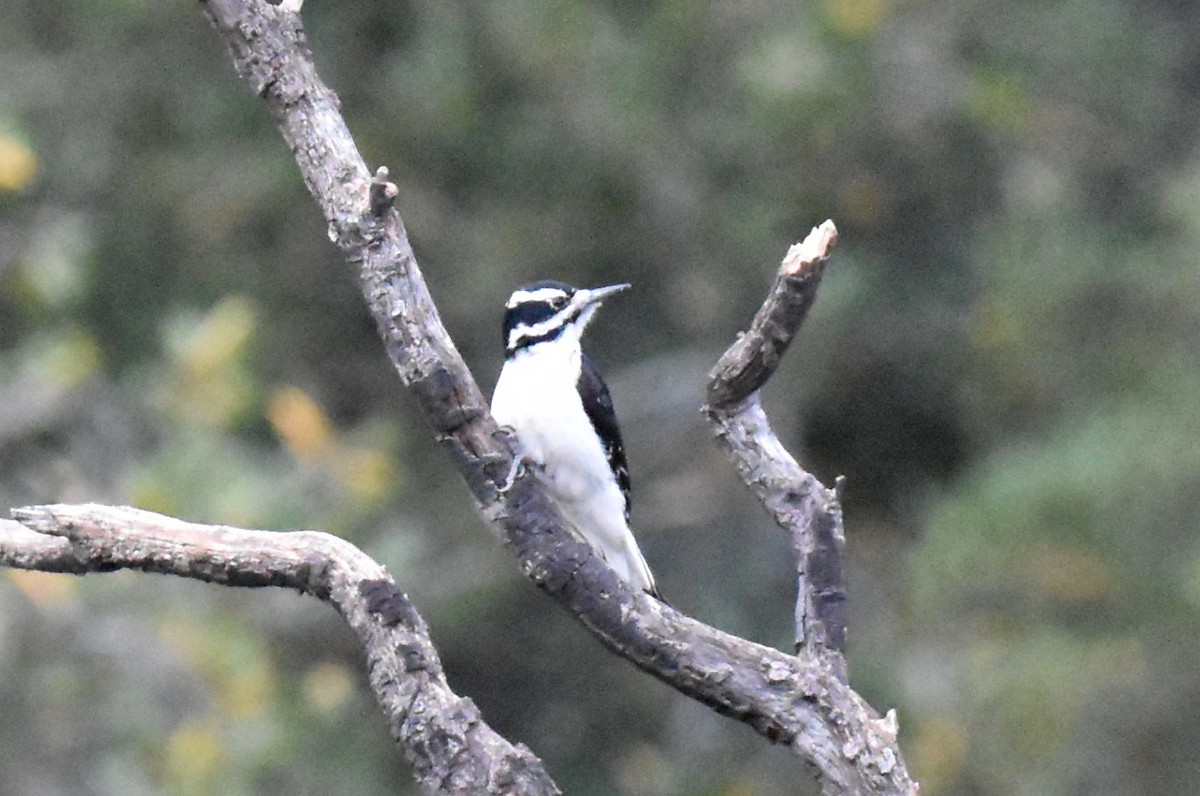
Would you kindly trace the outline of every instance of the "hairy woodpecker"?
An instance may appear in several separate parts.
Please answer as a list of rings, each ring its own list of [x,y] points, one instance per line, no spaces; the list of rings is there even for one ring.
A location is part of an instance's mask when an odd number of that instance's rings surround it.
[[[578,289],[556,281],[539,281],[518,288],[507,301],[503,327],[506,358],[493,395],[491,409],[497,422],[516,431],[521,459],[532,462],[552,498],[576,534],[593,547],[626,582],[657,597],[654,579],[629,528],[630,484],[625,453],[610,394],[595,365],[581,349],[582,333],[605,298],[631,287],[627,283],[592,289]]]

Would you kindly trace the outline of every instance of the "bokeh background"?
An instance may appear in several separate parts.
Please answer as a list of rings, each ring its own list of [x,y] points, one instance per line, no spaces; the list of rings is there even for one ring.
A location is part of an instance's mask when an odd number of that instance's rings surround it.
[[[829,216],[842,237],[812,316],[765,397],[782,438],[824,480],[847,475],[851,680],[876,707],[899,709],[902,745],[925,794],[1183,794],[1200,782],[1200,368],[1200,4],[1170,0],[827,0],[796,2],[315,0],[303,10],[315,52],[369,164],[390,166],[415,249],[446,323],[486,391],[499,371],[501,305],[515,284],[548,276],[587,285],[632,281],[635,290],[607,306],[588,336],[621,413],[635,486],[634,525],[665,592],[676,606],[730,632],[789,649],[793,565],[788,542],[738,484],[698,415],[706,371],[757,307],[787,246]],[[429,620],[454,688],[475,700],[498,730],[533,747],[569,793],[750,795],[812,792],[803,762],[616,661],[529,583],[472,512],[467,493],[389,367],[356,287],[262,107],[239,82],[195,1],[0,0],[0,506],[83,501],[132,504],[198,521],[335,531],[384,561]],[[359,652],[333,612],[314,600],[126,573],[81,579],[0,572],[0,794],[244,794],[413,793],[408,772],[370,698]]]

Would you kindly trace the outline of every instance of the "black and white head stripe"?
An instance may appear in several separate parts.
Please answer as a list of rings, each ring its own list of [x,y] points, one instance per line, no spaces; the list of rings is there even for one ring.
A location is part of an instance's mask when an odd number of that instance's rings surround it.
[[[507,301],[503,330],[506,356],[510,356],[525,347],[557,338],[570,325],[581,321],[585,325],[596,307],[609,295],[626,289],[630,286],[625,284],[593,289],[578,289],[560,282],[546,280],[519,287]]]
[[[564,283],[548,280],[544,280],[520,287],[511,295],[506,305],[509,310],[521,305],[542,303],[548,305],[558,303],[560,307],[569,301],[577,289]]]

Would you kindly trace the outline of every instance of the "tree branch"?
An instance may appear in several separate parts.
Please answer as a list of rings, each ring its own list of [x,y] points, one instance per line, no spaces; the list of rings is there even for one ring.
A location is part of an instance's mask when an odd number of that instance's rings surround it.
[[[317,77],[299,18],[257,0],[210,0],[204,5],[230,50],[237,70],[263,100],[292,151],[308,186],[329,221],[331,235],[352,263],[360,265],[363,289],[390,357],[438,436],[450,450],[485,518],[519,557],[526,572],[577,616],[606,646],[685,693],[749,724],[772,740],[788,743],[818,763],[828,792],[906,792],[911,784],[892,738],[873,732],[874,713],[820,657],[800,666],[798,660],[719,632],[629,589],[588,546],[575,540],[534,479],[521,479],[499,499],[495,485],[508,471],[512,455],[509,439],[499,435],[483,397],[441,323],[422,278],[398,214],[381,196],[395,196],[383,172],[369,185],[366,168],[339,113],[335,96]]]
[[[778,367],[784,352],[800,328],[812,304],[825,269],[825,262],[838,237],[833,221],[826,221],[788,251],[769,295],[748,328],[721,357],[711,372],[705,411],[747,487],[757,496],[781,527],[790,532],[797,555],[798,590],[795,614],[797,651],[827,660],[839,678],[846,683],[844,653],[846,596],[843,567],[845,541],[840,500],[841,479],[831,491],[798,465],[773,433],[759,399],[759,390]]]
[[[413,767],[416,780],[430,792],[497,794],[559,794],[538,758],[522,745],[512,745],[485,723],[473,701],[456,695],[447,684],[425,622],[385,569],[344,539],[316,531],[282,533],[195,524],[128,507],[49,505],[14,509],[12,515],[22,524],[0,521],[0,562],[17,568],[80,574],[128,569],[185,577],[230,586],[249,587],[278,586],[313,595],[335,607],[354,632],[366,653],[371,686],[396,738]]]
[[[896,745],[895,714],[882,718],[844,683],[844,670],[822,651],[837,648],[827,630],[838,626],[830,611],[812,613],[827,627],[820,644],[809,645],[813,623],[806,621],[801,655],[788,655],[708,627],[627,586],[587,545],[575,539],[534,478],[521,477],[502,496],[496,489],[512,463],[512,439],[499,434],[482,395],[443,326],[419,270],[401,220],[392,205],[396,190],[382,170],[372,179],[339,112],[337,98],[318,78],[294,3],[275,7],[262,0],[205,0],[203,7],[228,47],[238,73],[265,104],[296,160],[306,184],[329,222],[330,237],[360,270],[362,288],[389,356],[442,444],[449,450],[488,526],[516,553],[526,574],[572,612],[604,645],[677,690],[747,724],[772,741],[786,744],[815,764],[825,794],[899,794],[916,792]],[[735,400],[757,409],[749,397],[736,397],[759,377],[728,377],[728,393],[710,394],[709,411],[732,419],[724,438],[746,435],[734,450],[778,447],[760,411],[728,412]],[[785,340],[772,330],[786,327],[772,310],[763,310],[762,337],[776,342],[752,346],[747,358],[766,380],[799,322],[812,294],[777,285],[780,318],[796,320]],[[765,497],[776,482],[798,491],[804,480],[749,477],[756,453],[744,453],[734,460],[755,492]],[[400,700],[383,705],[395,727],[425,719]],[[112,549],[125,552],[130,566],[143,569],[160,565],[160,559],[114,543]],[[45,559],[53,568],[71,565],[68,551],[59,547]],[[29,552],[0,548],[0,563],[29,560]],[[823,491],[785,496],[784,504],[829,498]],[[397,590],[382,602],[404,608],[397,615],[408,616],[411,608]],[[814,583],[822,569],[811,561],[800,569]],[[116,557],[99,557],[99,569],[119,565]],[[396,668],[383,676],[398,679],[413,675]],[[70,555],[88,550],[72,539]],[[840,540],[839,522],[825,534]],[[233,572],[217,567],[220,578],[233,579]],[[268,573],[258,585],[275,585]],[[186,565],[180,574],[201,571]],[[826,583],[840,587],[840,575]]]

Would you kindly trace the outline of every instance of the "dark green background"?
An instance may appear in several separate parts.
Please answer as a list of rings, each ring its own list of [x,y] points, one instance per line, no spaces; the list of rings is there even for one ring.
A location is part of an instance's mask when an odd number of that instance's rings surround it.
[[[842,237],[812,316],[765,397],[782,439],[824,480],[847,475],[851,680],[876,707],[899,709],[902,747],[924,794],[1183,794],[1200,781],[1200,539],[1200,270],[1200,5],[1168,0],[769,2],[308,2],[304,12],[314,50],[369,164],[389,166],[415,249],[450,332],[487,391],[501,364],[499,320],[509,290],[534,278],[635,286],[601,313],[588,338],[621,414],[634,480],[634,526],[664,591],[676,606],[724,629],[785,649],[790,646],[793,563],[788,542],[738,484],[698,415],[706,370],[755,310],[788,246],[830,216]],[[811,776],[799,760],[616,661],[529,584],[471,511],[467,494],[390,369],[355,285],[261,104],[241,86],[195,1],[0,0],[0,505],[86,501],[133,504],[191,519],[270,528],[321,528],[347,537],[386,563],[429,620],[454,688],[476,700],[496,729],[531,746],[570,793],[747,795],[803,792]],[[411,793],[410,777],[370,699],[358,650],[332,611],[310,599],[124,573],[83,579],[0,576],[0,794]]]

